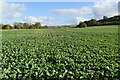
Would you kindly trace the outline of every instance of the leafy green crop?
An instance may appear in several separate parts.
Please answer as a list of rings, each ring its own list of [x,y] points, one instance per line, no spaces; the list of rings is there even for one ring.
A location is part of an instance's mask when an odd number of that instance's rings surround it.
[[[21,30],[7,31],[3,31],[2,46],[2,54],[3,52],[2,61],[2,78],[5,79],[9,78],[10,79],[119,79],[120,77],[120,56],[118,52],[118,32],[116,32],[117,28],[118,27],[114,26],[113,27],[101,28],[102,27],[93,28],[77,29],[69,28],[53,29],[33,30]]]

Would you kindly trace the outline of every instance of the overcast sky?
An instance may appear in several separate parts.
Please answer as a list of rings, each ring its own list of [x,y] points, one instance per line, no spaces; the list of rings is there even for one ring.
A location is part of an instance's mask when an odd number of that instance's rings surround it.
[[[72,25],[77,24],[81,21],[83,21],[91,19],[91,18],[98,19],[103,18],[101,17],[106,16],[110,17],[118,14],[118,1],[110,0],[106,0],[102,1],[102,0],[98,2],[1,2],[0,4],[0,8],[2,5],[2,17],[1,15],[0,20],[2,20],[2,23],[7,23],[12,24],[14,22],[31,22],[29,23],[41,22],[43,26],[44,25]]]

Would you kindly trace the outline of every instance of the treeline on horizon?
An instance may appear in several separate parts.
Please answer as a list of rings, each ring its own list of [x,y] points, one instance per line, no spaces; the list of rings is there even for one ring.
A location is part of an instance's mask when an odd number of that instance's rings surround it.
[[[33,23],[35,24],[29,23],[25,23],[17,22],[19,23],[16,22],[12,25],[14,26],[12,26],[8,24],[7,24],[3,25],[5,24],[0,24],[2,30],[3,29],[39,29],[48,28],[48,26],[44,25],[46,26],[41,26],[41,23],[39,22]]]
[[[83,27],[89,27],[94,26],[98,26],[111,25],[120,25],[120,15],[116,16],[108,18],[107,16],[103,16],[103,19],[98,20],[94,19],[92,19],[88,21],[80,22],[76,27],[82,28]]]
[[[75,27],[83,28],[84,27],[98,26],[111,25],[120,25],[120,20],[119,22],[120,18],[120,15],[116,16],[108,18],[107,16],[103,16],[103,19],[98,20],[94,19],[92,19],[88,21],[81,22],[76,26]],[[41,26],[41,23],[39,22],[33,23],[35,24],[29,23],[25,23],[17,22],[19,23],[16,22],[12,25],[14,26],[12,26],[8,24],[0,24],[0,28],[3,29],[39,29],[52,28],[57,27],[55,28],[67,27],[71,27],[71,25],[66,25],[68,26],[64,25],[66,26],[52,26],[52,27],[45,25],[46,26]]]

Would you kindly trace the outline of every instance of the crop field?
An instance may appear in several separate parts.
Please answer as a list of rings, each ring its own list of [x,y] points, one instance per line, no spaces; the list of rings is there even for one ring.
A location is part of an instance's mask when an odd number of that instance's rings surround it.
[[[63,28],[49,29],[17,30],[6,30],[2,31],[2,55],[3,53],[2,60],[2,78],[5,79],[32,79],[36,80],[41,79],[39,80],[50,79],[64,79],[62,80],[71,79],[85,79],[83,80],[89,79],[93,79],[93,80],[97,79],[101,80],[106,79],[106,80],[110,79],[112,80],[116,79],[120,79],[120,56],[118,50],[118,26],[97,26],[99,27],[78,28]]]

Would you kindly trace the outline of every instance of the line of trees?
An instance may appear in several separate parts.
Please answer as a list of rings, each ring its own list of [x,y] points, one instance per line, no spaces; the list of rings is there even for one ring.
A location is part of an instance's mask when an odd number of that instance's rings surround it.
[[[80,27],[80,28],[84,27],[97,26],[110,25],[120,25],[120,20],[119,22],[120,18],[120,15],[116,16],[108,18],[107,16],[103,16],[103,19],[98,20],[94,19],[92,19],[88,21],[81,22],[75,27]]]
[[[19,23],[16,22],[12,25],[14,26],[12,26],[8,24],[0,24],[0,28],[3,29],[39,29],[48,28],[48,26],[47,25],[43,26],[42,27],[40,22],[36,22],[35,24],[29,23],[23,23],[17,22]]]
[[[108,18],[107,16],[102,17],[104,18],[99,20],[93,19],[92,19],[88,21],[81,22],[75,27],[80,27],[80,28],[84,27],[97,26],[110,25],[120,25],[120,20],[119,22],[120,18],[120,15],[112,17]],[[8,24],[0,24],[0,29],[38,29],[49,28],[47,25],[43,26],[42,27],[40,22],[36,22],[35,24],[29,23],[23,23],[17,22],[19,23],[16,22],[12,25],[14,26],[12,26]],[[70,25],[68,26],[52,26],[56,28],[66,27],[70,27]]]

